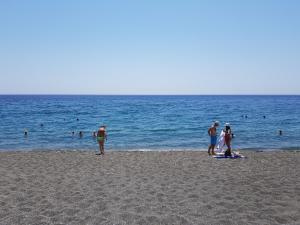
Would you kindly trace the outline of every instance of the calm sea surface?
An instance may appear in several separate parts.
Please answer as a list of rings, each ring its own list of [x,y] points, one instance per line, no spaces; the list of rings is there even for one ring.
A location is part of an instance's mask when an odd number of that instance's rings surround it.
[[[103,124],[107,125],[108,138],[107,149],[112,150],[178,150],[187,149],[191,150],[206,149],[209,142],[207,131],[213,120],[219,120],[222,128],[225,122],[229,122],[236,137],[233,140],[233,148],[245,149],[250,148],[277,149],[300,149],[300,96],[36,96],[16,96],[0,95],[0,151],[7,150],[59,150],[63,149],[78,150],[86,149],[91,150],[98,150],[97,144],[91,133]],[[24,128],[28,129],[29,135],[24,137]],[[79,138],[78,131],[83,131],[83,137]],[[278,135],[279,129],[283,130],[283,136]],[[76,132],[74,137],[72,131]]]

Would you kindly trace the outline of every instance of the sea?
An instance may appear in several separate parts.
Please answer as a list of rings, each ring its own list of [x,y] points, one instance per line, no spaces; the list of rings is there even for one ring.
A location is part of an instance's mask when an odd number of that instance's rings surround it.
[[[65,150],[75,151],[79,150],[98,151],[98,146],[93,134],[101,125],[106,125],[108,139],[106,143],[106,151],[149,151],[206,150],[210,141],[207,131],[214,121],[220,121],[220,126],[218,130],[219,135],[225,123],[230,123],[234,137],[232,141],[233,149],[247,150],[251,149],[262,150],[295,150],[300,149],[300,96],[266,96],[194,95],[181,96],[177,95],[121,95],[0,95],[0,151],[18,151]],[[82,137],[78,136],[80,131],[84,133]],[[24,135],[24,130],[28,130],[28,135]],[[278,135],[281,129],[283,135]]]

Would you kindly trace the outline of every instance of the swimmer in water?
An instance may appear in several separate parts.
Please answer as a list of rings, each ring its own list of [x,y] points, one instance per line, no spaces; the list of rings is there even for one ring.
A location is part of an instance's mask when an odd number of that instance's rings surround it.
[[[27,137],[28,135],[28,130],[26,129],[24,129],[24,136]]]
[[[101,126],[98,131],[97,134],[97,141],[99,145],[100,155],[104,155],[104,144],[106,140],[107,142],[106,126]]]
[[[79,137],[82,138],[83,136],[83,132],[81,130],[79,133]]]

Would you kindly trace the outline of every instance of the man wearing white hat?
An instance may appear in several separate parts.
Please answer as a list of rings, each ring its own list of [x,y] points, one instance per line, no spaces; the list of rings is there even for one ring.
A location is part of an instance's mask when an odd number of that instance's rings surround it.
[[[208,149],[208,154],[211,155],[215,155],[214,149],[217,142],[217,127],[219,126],[219,122],[217,121],[215,121],[212,126],[208,129],[208,133],[211,139],[209,148]]]

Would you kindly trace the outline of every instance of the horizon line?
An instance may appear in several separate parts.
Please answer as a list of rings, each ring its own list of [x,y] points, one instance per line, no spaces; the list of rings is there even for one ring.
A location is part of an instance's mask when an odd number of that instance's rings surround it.
[[[296,94],[249,94],[220,94],[222,93],[214,94],[77,94],[73,93],[69,94],[64,93],[64,94],[57,93],[53,94],[30,93],[29,94],[25,93],[21,93],[17,94],[13,93],[6,94],[8,93],[0,93],[0,96],[223,96],[221,95],[226,96],[300,96],[300,93]]]

